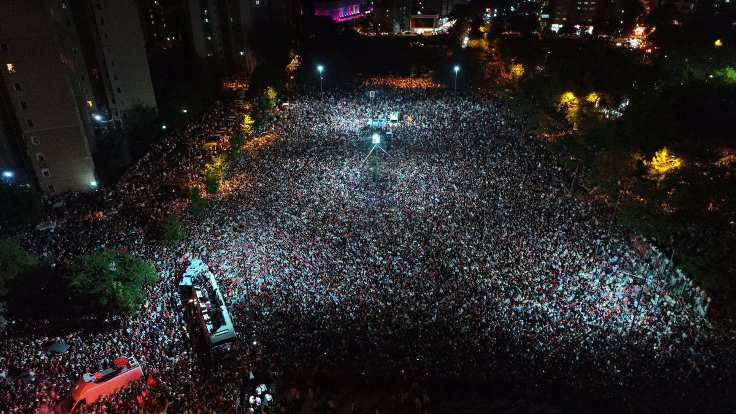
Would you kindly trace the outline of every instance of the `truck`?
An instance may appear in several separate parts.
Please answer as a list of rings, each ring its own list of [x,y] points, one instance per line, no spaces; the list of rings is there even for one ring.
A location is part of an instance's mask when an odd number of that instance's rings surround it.
[[[70,395],[56,407],[57,413],[64,414],[72,413],[80,404],[93,404],[101,397],[115,394],[132,383],[141,379],[144,375],[142,367],[134,357],[123,357],[114,359],[112,367],[96,373],[85,373],[75,384],[72,388]]]

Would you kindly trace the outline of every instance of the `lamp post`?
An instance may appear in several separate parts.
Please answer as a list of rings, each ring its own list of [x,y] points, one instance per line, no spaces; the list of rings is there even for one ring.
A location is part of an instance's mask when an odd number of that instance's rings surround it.
[[[455,92],[457,92],[457,85],[458,73],[460,69],[459,65],[455,65],[453,69],[454,70],[455,80],[454,78],[455,84],[454,83],[455,88]]]
[[[323,91],[323,76],[324,66],[320,64],[318,65],[317,66],[317,70],[319,74],[320,82],[320,95],[322,95]]]
[[[373,182],[377,181],[379,176],[379,161],[377,156],[374,156],[373,163]],[[371,152],[380,145],[381,141],[381,136],[377,133],[373,133],[371,139],[373,146]]]

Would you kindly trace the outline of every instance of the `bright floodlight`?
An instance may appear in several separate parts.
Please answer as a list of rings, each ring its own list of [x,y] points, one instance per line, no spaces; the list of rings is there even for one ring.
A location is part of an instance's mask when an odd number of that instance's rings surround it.
[[[381,143],[381,138],[379,134],[375,133],[372,136],[372,143],[377,145]]]
[[[13,178],[14,176],[14,172],[10,171],[3,171],[2,175],[6,178]]]
[[[457,73],[460,69],[459,65],[455,65],[454,67],[454,71]]]
[[[166,130],[167,128],[167,124],[166,126],[165,124],[161,126],[162,131],[163,130]]]
[[[182,108],[182,113],[187,114],[188,112],[188,111],[185,107],[183,110]]]
[[[320,65],[317,66],[317,69],[320,74],[323,72],[324,68],[324,66],[320,64]]]
[[[99,114],[94,114],[93,117],[95,121],[101,122],[103,121],[103,117]]]
[[[98,184],[97,181],[93,181],[95,180],[91,181],[90,182],[90,186],[93,187],[97,187]]]

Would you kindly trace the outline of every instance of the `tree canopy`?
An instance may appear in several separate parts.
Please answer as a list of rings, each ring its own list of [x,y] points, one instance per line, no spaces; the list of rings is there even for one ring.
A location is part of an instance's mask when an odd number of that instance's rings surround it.
[[[25,250],[14,241],[7,239],[0,239],[0,298],[6,295],[10,284],[20,275],[32,269],[39,264],[36,257]]]
[[[184,238],[184,227],[182,223],[178,219],[175,215],[171,214],[166,217],[162,223],[161,228],[161,240],[164,245],[169,246],[173,246]]]
[[[0,180],[0,227],[22,227],[36,224],[40,219],[43,207],[40,194],[30,187],[24,186],[12,185]]]
[[[153,284],[158,280],[154,266],[139,258],[127,253],[105,251],[100,253],[77,257],[70,266],[67,278],[67,283],[70,291],[76,300],[83,301],[95,308],[99,312],[104,314],[108,313],[130,315],[136,312],[145,299],[145,287]]]

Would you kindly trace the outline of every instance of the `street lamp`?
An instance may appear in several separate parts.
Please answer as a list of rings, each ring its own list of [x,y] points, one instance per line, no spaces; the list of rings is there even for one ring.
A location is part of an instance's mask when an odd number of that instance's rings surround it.
[[[453,69],[454,69],[455,81],[455,92],[457,92],[457,83],[458,73],[460,70],[460,69],[459,65],[455,65]]]
[[[13,178],[15,174],[14,173],[13,171],[6,170],[5,172],[4,170],[2,174],[3,178],[4,178],[9,180]]]
[[[381,138],[379,134],[377,133],[373,133],[372,138],[372,143],[375,145],[379,145],[381,142]]]
[[[323,76],[324,66],[320,64],[318,65],[317,66],[317,70],[319,74],[320,80],[320,93],[322,96],[323,88]]]

